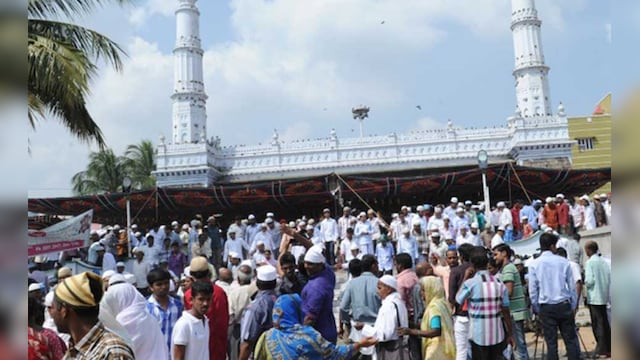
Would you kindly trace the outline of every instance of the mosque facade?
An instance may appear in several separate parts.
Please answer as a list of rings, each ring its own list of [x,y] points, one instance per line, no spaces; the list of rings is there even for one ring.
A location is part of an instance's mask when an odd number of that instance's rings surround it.
[[[514,162],[519,166],[547,168],[570,168],[572,161],[572,147],[575,143],[569,135],[567,115],[562,103],[553,108],[548,81],[549,68],[545,62],[541,38],[541,24],[533,0],[512,0],[511,28],[513,36],[515,64],[513,72],[517,103],[515,114],[507,118],[503,126],[488,128],[462,128],[449,121],[446,128],[405,133],[392,133],[380,136],[342,137],[333,129],[328,129],[326,138],[283,142],[275,130],[269,144],[223,146],[221,138],[208,136],[206,126],[206,105],[207,97],[203,80],[203,53],[199,29],[199,11],[194,0],[180,0],[176,13],[176,44],[174,50],[174,79],[171,138],[161,137],[157,150],[157,169],[154,173],[159,187],[207,187],[222,183],[243,183],[271,180],[284,180],[319,176],[333,173],[347,175],[402,172],[421,169],[467,167],[477,164],[478,150],[486,150],[491,164]]]

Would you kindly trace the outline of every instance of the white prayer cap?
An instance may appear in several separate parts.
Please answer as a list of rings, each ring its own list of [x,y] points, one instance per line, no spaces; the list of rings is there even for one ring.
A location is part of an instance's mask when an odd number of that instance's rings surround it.
[[[424,211],[424,206],[420,205],[418,207],[417,205],[416,211]]]
[[[273,219],[269,217],[265,219],[265,223],[268,224],[273,223]]]
[[[472,201],[470,200],[466,200],[465,203],[465,205],[472,205]]]
[[[256,242],[256,246],[263,245],[264,245],[264,241],[263,240],[259,240]]]
[[[98,235],[98,231],[94,230],[91,230],[90,235]]]
[[[38,264],[41,263],[46,263],[47,259],[46,260],[46,256],[42,255],[37,255],[39,256],[35,256],[34,261],[34,263]]]
[[[447,233],[445,236],[445,240],[453,240],[453,235],[451,233]]]
[[[402,233],[404,234],[408,234],[410,233],[410,229],[409,229],[405,227],[402,229]]]
[[[552,233],[554,232],[553,228],[549,227],[548,227],[543,230],[547,233]]]
[[[445,214],[446,215],[443,215],[442,219],[445,220],[450,220],[449,216]]]
[[[135,237],[139,237],[143,234],[140,232],[135,232],[134,235]]]
[[[521,217],[521,221],[526,220],[528,220],[528,216],[525,215]]]
[[[439,238],[440,237],[440,233],[437,231],[431,233],[431,237],[435,237]]]
[[[500,225],[497,230],[500,231],[505,231],[505,227],[502,225]]]
[[[398,216],[398,213],[394,213],[391,215],[393,219],[398,218],[399,214]]]
[[[440,213],[442,212],[442,208],[438,206],[434,208],[434,212],[436,213]]]
[[[505,202],[501,201],[499,202],[498,202],[496,206],[499,207],[503,207],[507,206],[505,204]]]
[[[353,242],[350,247],[350,250],[359,250],[359,246],[354,242]]]
[[[296,226],[296,223],[294,221],[290,221],[288,224],[289,227],[292,228]]]
[[[601,193],[599,197],[601,198],[599,199],[606,199],[608,198],[607,194],[603,193]]]
[[[109,278],[108,282],[109,286],[113,285],[116,283],[122,283],[126,282],[126,280],[123,274],[116,273]]]
[[[315,245],[308,249],[308,250],[305,255],[304,260],[305,262],[314,263],[325,263],[325,258],[322,253],[322,247],[318,246],[319,245]]]
[[[265,222],[264,222],[260,224],[260,226],[266,228],[267,227],[267,223]]]
[[[44,305],[45,307],[49,307],[53,305],[54,295],[54,291],[50,291],[50,292],[46,294],[44,301]]]
[[[120,261],[121,262],[117,262],[116,264],[116,267],[125,267],[125,263]]]
[[[585,194],[586,195],[583,195],[579,198],[582,200],[584,200],[589,201],[589,197]]]
[[[546,203],[550,203],[554,202],[554,198],[552,197],[547,197],[546,199]]]
[[[358,216],[359,217],[366,217],[366,213],[364,212],[360,212]]]
[[[94,248],[96,252],[102,251],[106,251],[105,250],[104,246],[100,245],[99,245]]]
[[[255,219],[255,215],[251,214],[248,216],[248,220],[252,220]]]
[[[479,228],[479,224],[477,222],[473,222],[470,226],[472,228],[478,229]]]
[[[395,290],[397,290],[397,281],[393,276],[389,275],[383,275],[379,280],[379,281]]]
[[[266,217],[274,217],[274,213],[272,212],[267,212]]]
[[[420,219],[416,219],[418,218],[412,220],[412,226],[421,225],[421,223]]]
[[[277,277],[277,272],[275,268],[271,265],[264,265],[257,268],[257,279],[261,281],[275,281]]]
[[[374,214],[375,213],[373,209],[369,209],[367,212],[367,214]]]
[[[560,198],[564,199],[566,197],[562,194],[560,193],[556,195],[556,198]]]
[[[29,285],[28,290],[29,292],[34,291],[39,291],[43,290],[44,286],[40,283],[33,283]]]
[[[459,202],[457,197],[452,197],[450,200],[451,203],[457,203]]]
[[[343,211],[349,211],[352,209],[348,206],[344,206],[346,207],[343,207]]]
[[[208,216],[207,222],[210,222],[215,220],[214,216],[210,216],[209,218]],[[173,224],[172,225],[173,227]]]
[[[174,228],[179,226],[179,225],[178,221],[173,221],[171,224],[172,227]]]
[[[472,205],[471,207],[472,209],[476,209],[476,210],[480,208],[480,206],[478,205]]]
[[[186,230],[187,228],[188,230],[189,226],[188,224],[183,224],[182,227],[182,229]]]
[[[132,224],[131,227],[131,229],[137,229],[138,227],[138,225],[136,224]]]
[[[308,224],[314,224],[315,223],[315,219],[312,218],[308,220]]]
[[[523,264],[522,260],[520,258],[516,258],[513,262],[514,265],[518,265]]]
[[[306,225],[306,222],[301,220],[301,221],[298,222],[298,226],[303,227],[307,226]]]
[[[107,270],[103,272],[102,277],[103,280],[107,280],[108,279],[115,274],[116,274],[116,272],[112,270]]]
[[[232,251],[228,253],[230,258],[239,259],[241,258],[237,252]]]
[[[459,207],[456,209],[456,213],[462,212],[463,214],[465,211],[465,209],[461,207]]]
[[[432,223],[430,227],[430,230],[435,231],[437,232],[439,229],[438,225],[436,223]]]
[[[314,226],[310,224],[308,226],[307,224],[305,229],[308,230],[314,230]]]
[[[124,277],[125,281],[132,285],[136,284],[136,278],[134,274],[127,273],[129,274],[125,274]]]
[[[240,263],[240,266],[244,266],[245,265],[251,268],[252,270],[254,267],[253,262],[250,260],[245,260]]]
[[[409,210],[408,206],[404,205],[401,207],[401,210]]]
[[[323,209],[323,213],[330,213],[330,210],[328,208],[324,208],[326,209]]]
[[[134,254],[138,252],[142,253],[143,254],[145,253],[143,249],[138,247],[134,247],[132,250],[133,255]]]
[[[120,230],[120,226],[117,224],[113,226],[114,227],[111,229],[115,231]]]

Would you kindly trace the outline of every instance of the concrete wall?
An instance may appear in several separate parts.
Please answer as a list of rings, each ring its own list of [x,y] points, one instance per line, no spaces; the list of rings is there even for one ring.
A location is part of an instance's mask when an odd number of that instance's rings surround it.
[[[580,232],[581,238],[580,243],[583,245],[588,241],[592,240],[597,242],[601,253],[606,256],[611,257],[611,225],[600,227],[593,230]]]

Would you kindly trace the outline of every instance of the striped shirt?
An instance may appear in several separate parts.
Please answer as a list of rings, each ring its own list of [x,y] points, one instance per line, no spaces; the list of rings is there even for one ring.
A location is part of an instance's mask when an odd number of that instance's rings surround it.
[[[503,283],[512,282],[513,286],[512,294],[509,298],[511,315],[515,321],[526,320],[529,318],[529,313],[525,298],[524,290],[519,273],[514,264],[510,263],[501,269],[497,276]]]
[[[166,312],[152,294],[147,300],[146,308],[148,313],[152,315],[157,321],[160,326],[162,332],[168,347],[170,356],[171,358],[171,338],[175,324],[182,314],[183,312],[183,305],[179,300],[169,295],[169,302]]]
[[[482,346],[489,346],[501,343],[505,338],[505,334],[502,316],[502,308],[509,307],[509,299],[506,287],[499,279],[495,277],[485,270],[481,270],[476,273],[474,277],[469,279],[464,282],[456,297],[456,303],[461,304],[468,299],[468,312],[470,320],[470,339],[476,344]]]

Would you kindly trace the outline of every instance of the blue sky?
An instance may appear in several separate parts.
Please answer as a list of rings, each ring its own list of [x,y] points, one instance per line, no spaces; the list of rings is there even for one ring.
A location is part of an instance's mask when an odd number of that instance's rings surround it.
[[[502,126],[515,109],[512,36],[509,29],[511,9],[509,0],[376,0],[309,0],[200,0],[201,32],[205,54],[205,85],[208,96],[208,136],[220,135],[223,145],[266,142],[276,127],[284,140],[324,137],[335,127],[339,137],[356,136],[359,128],[350,113],[351,107],[363,103],[371,108],[370,117],[365,124],[365,134],[380,134],[443,127],[450,118],[456,126]],[[79,22],[113,38],[128,51],[122,74],[104,68],[95,82],[89,108],[106,135],[108,144],[119,154],[129,145],[148,138],[155,143],[161,133],[170,138],[173,64],[171,53],[175,36],[173,11],[178,0],[138,0],[134,5],[123,8],[109,7]],[[622,68],[637,68],[628,57],[613,63],[612,21],[618,38],[618,21],[633,34],[639,33],[640,5],[627,0],[630,11],[616,11],[608,0],[537,0],[546,62],[551,68],[549,79],[554,110],[562,100],[570,116],[589,114],[606,93],[624,89],[628,84]],[[31,165],[49,176],[31,176],[29,182],[29,197],[70,196],[70,178],[85,168],[89,151],[96,148],[78,142],[53,120],[42,122],[30,138],[32,146]]]

